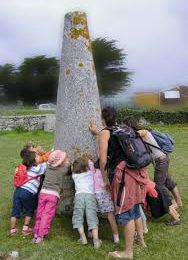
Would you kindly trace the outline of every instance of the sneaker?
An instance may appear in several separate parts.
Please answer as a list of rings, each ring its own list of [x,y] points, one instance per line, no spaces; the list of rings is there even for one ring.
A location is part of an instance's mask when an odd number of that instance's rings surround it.
[[[44,239],[41,237],[37,237],[36,241],[35,239],[35,244],[41,244],[42,243]]]
[[[19,230],[16,228],[12,228],[10,231],[10,235],[13,236],[19,233]]]
[[[94,247],[95,249],[99,249],[101,247],[102,243],[103,242],[99,239],[94,239],[93,241]]]
[[[24,226],[22,230],[22,234],[25,236],[33,234],[33,233],[32,229],[27,226]]]
[[[88,243],[86,238],[80,238],[79,240],[78,238],[78,243],[82,244],[83,245],[89,244]]]

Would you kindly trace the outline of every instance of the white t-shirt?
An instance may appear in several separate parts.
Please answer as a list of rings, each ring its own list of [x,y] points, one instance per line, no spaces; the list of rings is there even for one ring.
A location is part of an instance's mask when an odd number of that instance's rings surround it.
[[[75,174],[74,172],[72,175],[73,180],[75,184],[75,188],[76,194],[83,193],[87,193],[94,194],[94,181],[93,172],[91,171],[86,171],[88,172],[79,173]]]

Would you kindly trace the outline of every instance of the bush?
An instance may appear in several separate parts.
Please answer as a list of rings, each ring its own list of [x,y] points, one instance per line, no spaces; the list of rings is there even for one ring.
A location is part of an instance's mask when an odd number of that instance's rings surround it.
[[[157,123],[162,122],[166,124],[186,123],[188,123],[188,111],[184,110],[179,111],[175,111],[169,112],[156,109],[140,110],[126,108],[122,108],[118,110],[118,121],[120,121],[121,122],[125,117],[130,116],[137,118],[143,117],[144,118],[148,121],[152,123]]]

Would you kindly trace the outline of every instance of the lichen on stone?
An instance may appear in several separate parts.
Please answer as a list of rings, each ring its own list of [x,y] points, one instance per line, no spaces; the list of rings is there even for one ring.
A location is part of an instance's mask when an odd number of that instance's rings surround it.
[[[81,61],[78,66],[80,67],[84,67],[84,65]]]
[[[70,73],[70,69],[65,69],[66,76],[67,75],[71,74]]]

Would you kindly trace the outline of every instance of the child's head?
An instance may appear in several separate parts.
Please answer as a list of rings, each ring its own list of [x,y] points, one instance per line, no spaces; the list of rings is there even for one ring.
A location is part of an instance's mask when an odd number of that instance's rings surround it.
[[[37,158],[36,158],[37,156],[35,152],[33,151],[28,150],[28,149],[25,148],[21,150],[20,155],[22,159],[22,163],[28,168],[34,165],[36,165]]]
[[[89,164],[90,161],[91,163],[92,156],[89,154],[85,154],[81,156],[74,160],[76,161],[73,162],[72,171],[73,173],[77,173],[77,174],[88,171],[90,169]]]
[[[56,150],[52,152],[49,156],[48,160],[48,164],[53,167],[58,167],[68,163],[67,161],[68,161],[67,155],[66,153],[61,151],[62,150]]]
[[[25,149],[36,152],[37,153],[40,155],[44,154],[45,153],[44,149],[40,146],[36,145],[31,142],[29,142],[24,146],[24,150]]]

